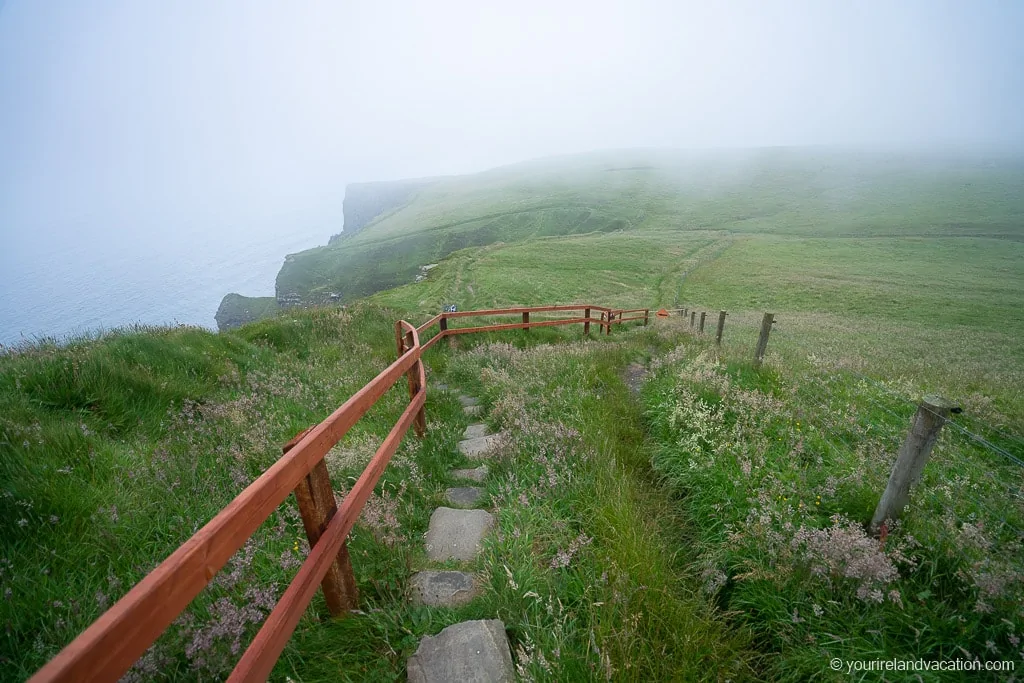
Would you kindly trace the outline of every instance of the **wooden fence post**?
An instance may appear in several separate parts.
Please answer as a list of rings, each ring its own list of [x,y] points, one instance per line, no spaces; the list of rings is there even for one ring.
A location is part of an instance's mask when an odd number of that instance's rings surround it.
[[[716,334],[716,345],[720,346],[723,334],[725,321],[726,317],[726,311],[722,310],[724,311],[720,311]]]
[[[397,357],[401,357],[405,352],[403,328],[402,327],[400,321],[395,321],[395,337],[396,341]]]
[[[649,309],[645,309],[644,312],[645,313],[644,318],[644,326],[647,326],[649,322]]]
[[[414,399],[420,390],[424,389],[420,383],[420,370],[423,366],[421,357],[407,372],[410,400]],[[424,438],[426,429],[425,410],[425,404],[417,413],[413,425],[417,437]],[[412,331],[409,331],[406,336],[406,349],[413,349],[415,342]]]
[[[894,520],[899,518],[908,502],[911,486],[919,481],[943,426],[954,406],[944,398],[936,396],[924,396],[912,421],[910,429],[894,463],[887,486],[879,501],[870,524],[870,532],[876,534],[887,520]]]
[[[530,316],[528,311],[522,312],[522,321],[524,325],[523,329],[528,332],[530,328],[525,326],[529,323]]]
[[[448,319],[446,316],[442,316],[439,322],[440,330],[443,333],[447,334],[448,328]],[[456,346],[456,338],[454,335],[450,335],[447,342],[450,349],[454,349]]]
[[[768,342],[771,329],[774,322],[774,313],[765,313],[763,318],[757,345],[755,350],[754,365],[755,368],[760,368],[762,364]]]
[[[705,325],[706,313],[702,311],[700,315],[699,324],[699,332],[703,335]]]
[[[316,544],[337,510],[334,494],[325,462],[322,458],[298,485],[294,491],[307,537],[311,548]],[[341,547],[337,557],[330,567],[321,584],[328,608],[332,616],[337,617],[346,615],[358,606],[358,592],[346,541]],[[287,453],[311,430],[307,429],[283,446],[282,453]]]
[[[696,313],[694,310],[690,315],[690,324],[691,330],[695,325]]]
[[[587,319],[584,323],[584,335],[589,337],[590,329],[590,317],[591,309],[587,307],[584,311],[584,317]]]
[[[608,313],[606,329],[606,335],[610,337],[611,331],[611,324],[614,319],[614,314],[611,310]]]

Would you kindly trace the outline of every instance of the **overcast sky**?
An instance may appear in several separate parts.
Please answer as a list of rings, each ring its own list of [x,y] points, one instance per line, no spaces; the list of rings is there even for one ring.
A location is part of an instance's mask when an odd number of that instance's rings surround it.
[[[833,2],[597,2],[381,2],[189,2],[0,0],[0,216],[9,228],[28,218],[182,211],[215,215],[252,211],[267,216],[341,192],[344,182],[471,171],[537,156],[602,148],[645,146],[693,147],[810,144],[1019,142],[1024,136],[1024,2],[851,1]]]

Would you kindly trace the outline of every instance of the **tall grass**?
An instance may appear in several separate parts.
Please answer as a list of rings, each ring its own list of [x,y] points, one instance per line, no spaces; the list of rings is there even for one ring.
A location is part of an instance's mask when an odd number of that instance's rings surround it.
[[[836,369],[772,363],[757,371],[746,361],[720,355],[702,339],[685,342],[655,363],[657,370],[645,389],[646,418],[657,447],[653,463],[701,532],[695,542],[703,593],[714,598],[735,624],[758,634],[758,647],[774,655],[764,658],[764,674],[771,680],[843,679],[829,667],[831,659],[939,659],[1020,660],[1024,566],[1020,563],[1021,539],[1013,530],[1024,527],[1024,508],[1005,488],[1019,489],[1024,480],[1022,468],[986,457],[947,429],[904,517],[879,541],[864,531],[886,482],[895,453],[909,423],[909,412],[895,413],[875,385]]]

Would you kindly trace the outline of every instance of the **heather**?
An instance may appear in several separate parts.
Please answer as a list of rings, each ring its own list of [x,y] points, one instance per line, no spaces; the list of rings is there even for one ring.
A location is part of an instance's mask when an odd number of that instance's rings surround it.
[[[462,383],[477,382],[489,405],[493,426],[509,431],[502,458],[491,471],[491,493],[499,528],[489,547],[488,577],[493,594],[489,600],[517,642],[516,667],[523,680],[669,680],[684,674],[691,679],[749,678],[755,669],[745,630],[728,628],[711,603],[693,587],[696,580],[684,549],[693,531],[685,516],[680,516],[654,481],[637,404],[619,375],[634,353],[632,344],[583,341],[567,344],[543,344],[521,348],[507,342],[482,343],[464,353],[448,372]]]
[[[463,619],[498,616],[508,624],[517,669],[524,680],[665,679],[681,671],[730,671],[741,678],[754,671],[744,632],[727,627],[706,597],[692,589],[693,575],[679,552],[689,529],[653,480],[637,404],[618,376],[632,352],[611,340],[582,341],[578,330],[486,335],[451,350],[444,344],[429,354],[429,387],[446,380],[483,396],[495,428],[510,430],[487,486],[500,525],[474,567],[487,589],[481,599],[459,609],[415,607],[407,599],[409,576],[427,564],[422,539],[431,511],[443,502],[449,469],[466,465],[454,444],[469,420],[451,394],[430,392],[426,439],[407,438],[387,469],[349,540],[360,595],[360,609],[345,620],[330,619],[320,596],[314,599],[275,669],[274,680],[399,680],[420,638]],[[2,561],[0,565],[3,680],[25,679],[222,508],[280,455],[281,444],[324,417],[393,359],[393,320],[401,314],[371,306],[297,311],[220,335],[185,327],[126,330],[61,346],[43,343],[11,350],[0,359],[2,413]],[[225,677],[309,551],[297,510],[289,497],[126,676],[126,680],[218,680]],[[405,388],[400,383],[325,458],[338,496],[343,497],[405,405]]]
[[[321,420],[393,359],[390,311],[359,307],[301,312],[223,336],[188,327],[125,330],[64,345],[42,343],[10,350],[0,360],[0,551],[0,622],[0,678],[23,680],[73,638],[279,457],[281,445],[301,430]],[[296,506],[289,497],[128,675],[128,679],[222,679],[309,551]],[[328,458],[342,491],[347,477],[359,472],[402,408],[403,396],[393,391]],[[396,496],[402,485],[387,477],[353,538],[353,551],[365,555],[364,572],[389,559]],[[416,472],[405,451],[396,458],[395,476]],[[324,613],[315,603],[301,629],[316,628]]]
[[[966,429],[947,426],[901,520],[887,525],[879,538],[865,532],[915,408],[907,397],[917,395],[924,381],[863,374],[871,364],[851,363],[851,348],[818,347],[818,356],[782,343],[760,370],[750,364],[749,349],[727,344],[723,351],[679,326],[676,348],[651,360],[652,376],[644,390],[645,416],[656,449],[652,463],[700,532],[695,546],[702,590],[734,624],[755,632],[759,649],[774,654],[764,659],[762,675],[771,680],[804,680],[830,677],[829,660],[892,658],[1020,660],[1024,610],[1024,563],[1021,559],[1024,512],[1020,497],[1024,468],[964,435]],[[972,429],[1006,418],[984,393],[963,391],[971,414],[958,421]],[[884,353],[872,365],[886,363]]]

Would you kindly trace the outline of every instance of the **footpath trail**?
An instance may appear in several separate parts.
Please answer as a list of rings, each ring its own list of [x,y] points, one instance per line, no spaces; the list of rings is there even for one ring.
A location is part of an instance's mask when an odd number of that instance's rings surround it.
[[[469,603],[481,593],[478,578],[469,572],[443,568],[472,562],[482,550],[484,538],[495,526],[493,514],[477,506],[486,498],[483,489],[472,485],[484,482],[489,472],[487,461],[504,434],[491,434],[485,423],[474,423],[466,428],[457,448],[467,461],[467,467],[449,471],[452,481],[460,484],[446,489],[447,506],[439,507],[432,513],[425,539],[428,560],[440,568],[419,571],[411,579],[411,600],[430,607],[457,607]],[[514,681],[512,658],[504,623],[497,619],[462,621],[447,627],[435,635],[423,637],[416,652],[407,662],[408,680],[412,683],[438,683],[456,681],[471,683],[501,683]],[[465,414],[479,417],[483,410],[477,398],[459,395]]]

